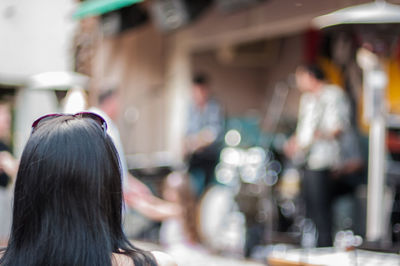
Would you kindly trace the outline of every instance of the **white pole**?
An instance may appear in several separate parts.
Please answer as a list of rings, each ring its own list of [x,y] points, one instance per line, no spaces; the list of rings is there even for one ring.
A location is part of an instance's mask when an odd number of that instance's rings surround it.
[[[367,241],[382,241],[385,234],[385,221],[384,202],[383,202],[385,186],[385,158],[386,152],[385,147],[386,125],[385,116],[386,118],[385,97],[385,88],[387,84],[387,76],[383,68],[377,55],[365,48],[360,48],[357,54],[357,62],[362,69],[364,78],[363,82],[364,90],[364,119],[370,123],[369,138],[368,183],[367,208],[366,237]]]
[[[385,222],[384,219],[385,215],[384,210],[385,205],[383,201],[385,176],[385,122],[384,117],[376,117],[371,121],[369,139],[369,154],[368,177],[368,187],[367,210],[367,220],[366,237],[368,241],[377,241],[382,240],[385,234],[384,227]]]
[[[387,82],[386,73],[380,68],[368,71],[364,71],[364,85],[366,90],[369,90],[370,100],[367,107],[371,110],[369,137],[369,154],[368,177],[367,219],[366,237],[368,241],[382,241],[385,234],[385,216],[384,207],[385,205],[383,200],[385,187],[385,157],[386,151],[385,147],[386,129],[386,123],[385,118],[386,114],[385,107],[385,95],[384,93]]]

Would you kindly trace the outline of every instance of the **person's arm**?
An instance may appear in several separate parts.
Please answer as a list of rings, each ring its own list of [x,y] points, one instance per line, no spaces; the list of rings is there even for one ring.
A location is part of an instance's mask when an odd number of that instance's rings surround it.
[[[186,153],[190,154],[202,149],[210,145],[215,141],[217,136],[216,136],[214,132],[208,128],[206,128],[195,134],[191,135],[187,137],[185,141]]]
[[[310,119],[311,114],[310,110],[314,109],[315,98],[308,93],[303,93],[300,98],[296,128],[294,133],[284,145],[284,149],[285,155],[292,159],[296,157],[304,157],[304,155],[312,144],[316,126],[315,119]]]
[[[294,134],[286,141],[283,147],[284,154],[289,158],[293,158],[295,155],[298,149],[297,141],[296,139],[296,135]]]
[[[131,194],[132,195],[125,195],[125,199],[128,205],[143,215],[150,219],[160,221],[164,220],[169,218],[178,216],[181,212],[180,207],[174,204],[160,199],[156,197],[151,195],[144,197],[137,197]]]
[[[143,215],[153,220],[163,220],[169,218],[178,216],[181,212],[181,208],[176,204],[163,200],[155,196],[146,185],[130,174],[128,177],[128,186],[124,192],[124,197],[127,204],[131,207],[139,212]]]
[[[4,171],[12,180],[16,180],[15,179],[17,175],[19,164],[18,160],[15,159],[10,153],[6,151],[2,151],[1,153],[0,151],[0,169]]]
[[[217,139],[221,134],[223,130],[224,121],[222,109],[216,101],[212,100],[208,103],[207,112],[203,115],[207,116],[204,118],[207,119],[206,125],[198,132],[194,132],[193,130],[188,130],[187,135],[185,142],[186,154],[195,152],[204,148],[210,145],[217,140]],[[197,122],[189,120],[188,124],[190,129],[192,127],[191,123]]]

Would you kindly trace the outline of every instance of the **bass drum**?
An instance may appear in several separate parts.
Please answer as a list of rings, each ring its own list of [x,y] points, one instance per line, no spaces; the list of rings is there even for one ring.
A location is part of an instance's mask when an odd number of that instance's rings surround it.
[[[206,245],[216,251],[225,252],[232,252],[238,254],[242,254],[244,250],[246,230],[245,216],[241,213],[234,199],[235,195],[232,190],[228,187],[220,185],[215,185],[208,189],[201,199],[199,206],[199,233],[202,240]]]

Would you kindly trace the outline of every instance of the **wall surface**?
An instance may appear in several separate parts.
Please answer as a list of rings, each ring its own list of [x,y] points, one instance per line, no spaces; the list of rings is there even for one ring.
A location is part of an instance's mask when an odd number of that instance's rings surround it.
[[[270,52],[279,54],[275,57],[271,57],[265,56],[265,61],[256,62],[257,66],[237,66],[230,64],[225,64],[218,59],[217,50],[193,54],[191,61],[193,72],[204,72],[211,77],[211,88],[215,96],[225,107],[228,116],[242,116],[253,110],[258,110],[260,115],[264,116],[272,97],[273,92],[277,83],[282,82],[288,83],[289,78],[303,58],[303,39],[302,35],[296,35],[279,39],[279,47]],[[297,112],[297,103],[299,94],[296,89],[291,89],[285,107],[285,115],[296,116]],[[260,53],[260,58],[264,55]]]
[[[14,81],[19,82],[26,78],[27,76],[47,71],[61,71],[72,70],[72,41],[76,23],[71,16],[76,4],[74,0],[40,0],[36,1],[28,0],[1,0],[0,5],[0,82],[5,83]]]
[[[162,132],[166,129],[165,118],[166,91],[164,88],[165,40],[151,25],[147,24],[131,30],[120,35],[103,39],[98,44],[93,64],[94,69],[92,80],[92,86],[99,90],[112,86],[118,88],[121,105],[121,115],[118,123],[126,154],[157,151],[165,149],[166,142]]]

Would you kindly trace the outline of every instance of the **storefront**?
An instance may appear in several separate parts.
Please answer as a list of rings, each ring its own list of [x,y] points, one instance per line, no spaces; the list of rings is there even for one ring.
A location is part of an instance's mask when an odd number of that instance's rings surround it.
[[[373,46],[385,60],[389,75],[389,83],[387,93],[391,111],[397,112],[399,95],[397,90],[398,54],[397,30],[395,26],[355,26],[347,25],[321,30],[312,27],[313,18],[347,6],[365,3],[369,1],[333,1],[325,2],[309,0],[297,3],[290,1],[264,1],[230,12],[222,9],[217,5],[210,5],[190,23],[175,30],[171,30],[157,24],[152,11],[154,1],[144,1],[135,5],[143,12],[148,11],[149,19],[119,32],[110,34],[102,28],[106,26],[106,16],[102,16],[90,33],[92,37],[94,50],[93,59],[89,71],[92,78],[91,94],[92,104],[96,101],[95,95],[104,86],[118,86],[124,111],[119,120],[119,125],[127,153],[131,155],[130,168],[151,168],[167,164],[172,166],[181,161],[182,142],[185,126],[187,105],[190,99],[191,75],[197,72],[206,73],[210,78],[212,92],[225,108],[227,119],[250,125],[261,133],[256,136],[257,140],[250,145],[265,146],[265,135],[289,136],[293,131],[298,108],[299,93],[294,83],[293,73],[300,63],[317,63],[322,66],[329,82],[339,85],[349,94],[353,109],[353,126],[358,129],[366,168],[368,144],[368,128],[365,120],[362,72],[356,61],[357,49],[374,39],[383,38],[383,42]],[[360,211],[357,220],[350,222],[360,230],[356,233],[365,234],[365,211]],[[365,186],[359,193],[359,210],[365,210],[367,193]],[[269,230],[277,230],[279,222],[271,221]],[[358,184],[366,184],[366,172],[364,174]],[[136,160],[139,153],[144,159],[141,164]],[[278,138],[281,146],[284,138]]]

